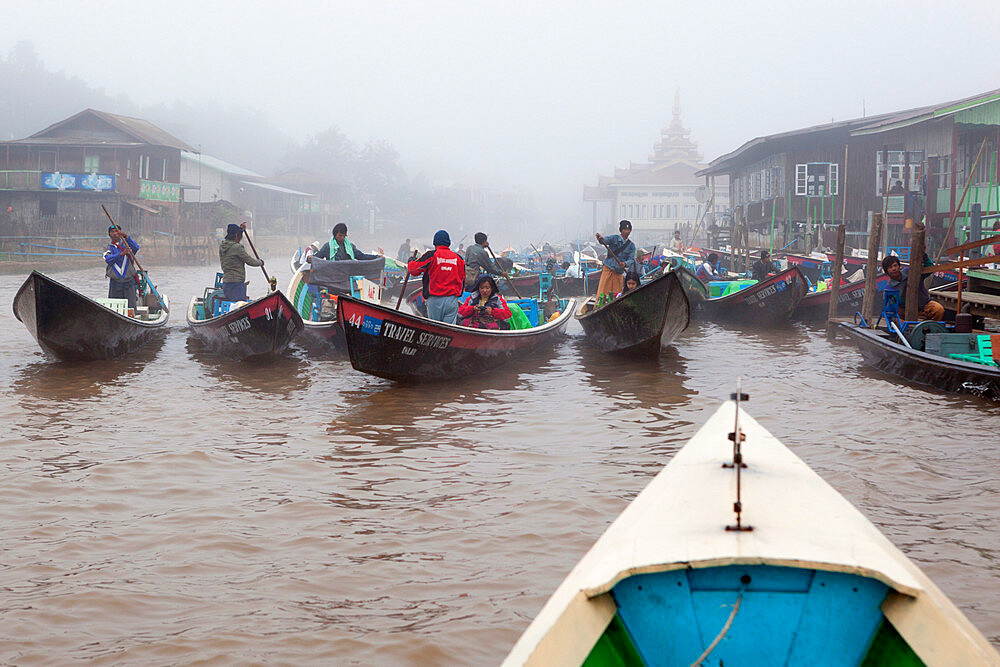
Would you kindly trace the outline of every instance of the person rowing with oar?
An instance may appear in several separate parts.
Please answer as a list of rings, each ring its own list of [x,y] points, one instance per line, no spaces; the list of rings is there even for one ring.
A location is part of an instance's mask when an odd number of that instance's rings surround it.
[[[111,242],[105,247],[104,258],[106,265],[106,276],[109,280],[108,299],[127,299],[129,309],[135,309],[137,305],[137,271],[133,255],[138,252],[140,248],[139,244],[126,234],[116,225],[112,224],[108,229],[108,234]]]
[[[245,221],[239,225],[233,224],[228,224],[226,238],[221,241],[219,249],[220,264],[223,272],[223,290],[225,301],[247,301],[245,266],[264,267],[264,261],[251,256],[241,243],[246,226]]]
[[[489,246],[487,235],[483,232],[477,232],[474,237],[475,244],[469,247],[464,255],[465,269],[465,290],[470,292],[476,289],[477,282],[480,274],[484,273],[494,276],[504,275],[503,269],[491,259],[487,253]]]
[[[629,237],[632,230],[632,222],[622,219],[619,224],[620,234],[604,237],[599,233],[594,234],[598,241],[607,247],[608,252],[603,262],[597,293],[598,304],[600,303],[601,295],[606,293],[610,297],[622,292],[624,283],[623,276],[627,269],[635,260],[636,247]]]

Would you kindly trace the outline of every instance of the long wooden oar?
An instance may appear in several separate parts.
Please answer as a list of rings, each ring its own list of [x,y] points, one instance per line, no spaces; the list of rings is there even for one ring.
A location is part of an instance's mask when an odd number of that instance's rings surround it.
[[[519,299],[523,298],[518,291],[512,282],[510,278],[506,272],[503,268],[497,261],[496,255],[493,252],[491,247],[487,246],[487,250],[488,249],[498,269],[500,269],[503,276],[507,281],[507,282]]]
[[[264,269],[263,262],[260,257],[255,248],[252,240],[247,233],[246,238],[256,259],[262,262],[260,267],[269,285],[271,291],[275,291],[277,289],[276,278],[273,279],[268,276],[266,269]],[[243,232],[246,232],[245,228]]]
[[[625,264],[618,257],[611,249],[609,244],[602,238],[600,239],[600,243],[605,246],[607,250],[615,260],[620,264]]]
[[[138,270],[145,276],[145,283],[149,286],[151,291],[164,311],[169,312],[169,310],[164,299],[158,293],[148,278],[148,274],[143,268],[133,253],[126,239],[124,246],[124,251],[135,265]],[[128,237],[124,231],[114,220],[104,204],[101,204],[101,207],[114,228],[118,230],[127,239]]]
[[[402,300],[404,296],[410,275],[410,274],[407,268],[406,273],[404,280],[404,283],[401,289],[400,294],[395,307],[395,310],[399,310]]]

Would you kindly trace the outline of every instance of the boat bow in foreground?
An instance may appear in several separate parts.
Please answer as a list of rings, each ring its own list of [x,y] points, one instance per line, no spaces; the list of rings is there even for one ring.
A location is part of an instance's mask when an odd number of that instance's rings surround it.
[[[788,449],[731,401],[723,406],[623,512],[561,584],[507,656],[506,665],[654,664],[799,665],[919,664],[982,665],[1000,663],[1000,655],[930,579],[857,510]],[[734,446],[730,438],[737,420],[744,464],[739,482],[733,466]],[[740,522],[733,509],[739,492]]]

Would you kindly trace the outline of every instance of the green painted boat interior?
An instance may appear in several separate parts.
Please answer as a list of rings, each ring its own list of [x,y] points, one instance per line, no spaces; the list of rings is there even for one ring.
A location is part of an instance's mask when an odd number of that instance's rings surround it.
[[[713,298],[724,296],[740,291],[748,287],[756,284],[757,280],[735,280],[731,281],[713,281],[709,283],[710,295]]]
[[[716,645],[703,663],[707,665],[919,665],[923,663],[883,615],[880,607],[890,589],[880,581],[856,575],[801,568],[755,565],[681,570],[632,576],[617,583],[611,593],[618,611],[583,663],[590,666],[645,665],[692,665],[717,638]]]

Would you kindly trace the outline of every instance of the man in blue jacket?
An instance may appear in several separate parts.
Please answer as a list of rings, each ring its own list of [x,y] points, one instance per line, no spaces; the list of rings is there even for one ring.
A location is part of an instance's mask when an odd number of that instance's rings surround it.
[[[129,308],[136,309],[137,301],[137,274],[133,255],[139,251],[140,246],[116,226],[112,225],[108,229],[109,238],[111,242],[106,246],[103,257],[106,263],[106,276],[109,280],[109,287],[108,298],[127,299]]]

